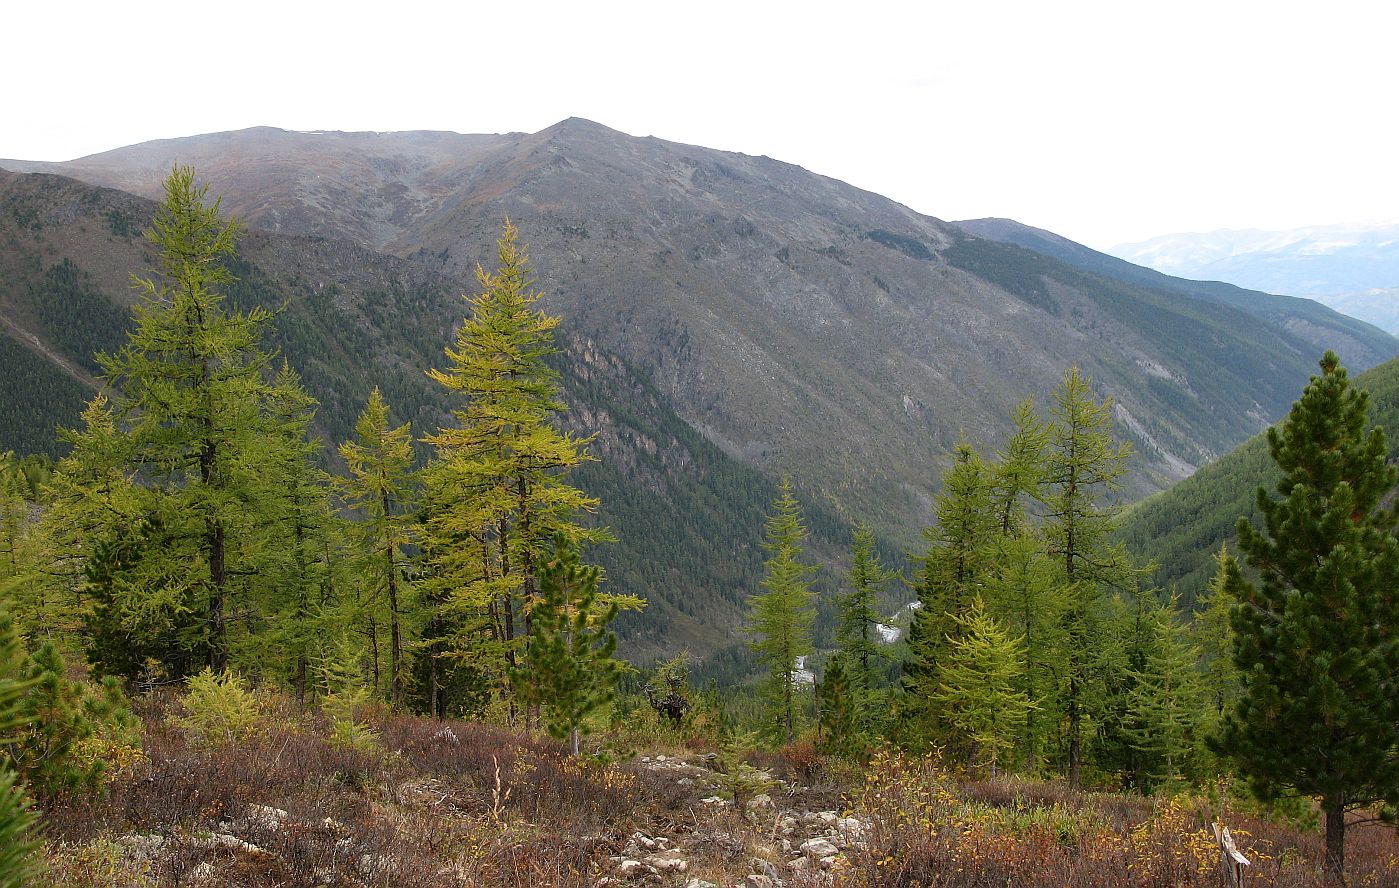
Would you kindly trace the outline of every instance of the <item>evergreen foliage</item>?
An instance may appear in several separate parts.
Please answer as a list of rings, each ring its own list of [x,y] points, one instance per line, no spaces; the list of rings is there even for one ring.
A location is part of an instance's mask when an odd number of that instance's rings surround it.
[[[98,788],[111,767],[120,765],[140,745],[137,722],[116,679],[108,676],[97,689],[68,678],[66,665],[55,643],[46,642],[30,657],[20,671],[21,679],[32,686],[18,707],[18,714],[27,724],[5,750],[11,764],[39,799],[48,799],[65,790],[92,790]]]
[[[867,524],[856,525],[852,542],[851,563],[846,582],[846,590],[838,595],[835,640],[841,663],[841,686],[845,689],[842,704],[850,709],[852,730],[869,735],[878,727],[881,678],[885,671],[882,662],[886,655],[878,634],[882,619],[877,608],[884,587],[897,575],[883,566],[876,549],[876,538]]]
[[[1241,518],[1238,528],[1240,547],[1258,580],[1247,579],[1237,565],[1226,562],[1226,589],[1240,603],[1231,611],[1244,692],[1236,710],[1225,722],[1222,745],[1265,799],[1290,787],[1319,798],[1326,817],[1326,866],[1339,879],[1344,871],[1345,815],[1350,809],[1399,800],[1399,698],[1392,678],[1399,673],[1399,593],[1399,542],[1394,535],[1399,516],[1384,500],[1399,479],[1399,470],[1388,464],[1385,432],[1369,425],[1367,393],[1354,389],[1336,354],[1328,351],[1320,361],[1320,369],[1280,427],[1268,430],[1268,448],[1282,475],[1273,498],[1264,487],[1257,492],[1263,530]]]
[[[810,578],[815,569],[803,561],[803,546],[807,533],[791,481],[784,477],[779,495],[769,515],[763,547],[768,551],[767,574],[762,584],[765,591],[751,597],[747,629],[754,637],[750,643],[766,672],[764,692],[769,704],[769,727],[790,743],[796,732],[798,686],[795,672],[797,659],[813,652],[811,630],[814,619],[813,600]]]
[[[519,698],[542,709],[544,723],[550,734],[558,739],[568,738],[574,755],[580,751],[580,734],[586,730],[586,718],[612,700],[623,666],[614,656],[617,638],[607,628],[620,610],[616,602],[605,602],[599,595],[600,568],[581,564],[577,552],[561,537],[552,558],[544,565],[540,575],[540,597],[535,606],[534,633],[525,649],[521,666],[510,673]]]
[[[1183,626],[1177,622],[1177,611],[1174,600],[1169,606],[1155,608],[1148,614],[1149,646],[1143,666],[1130,674],[1135,683],[1128,695],[1129,734],[1136,749],[1154,761],[1148,766],[1155,776],[1172,782],[1183,776],[1195,776],[1196,754],[1202,747],[1204,729],[1208,721],[1209,705],[1198,670],[1200,655]]]
[[[1112,399],[1098,401],[1093,397],[1088,379],[1075,367],[1070,369],[1054,394],[1045,464],[1043,499],[1045,518],[1043,528],[1049,553],[1057,561],[1067,603],[1063,613],[1066,658],[1063,699],[1066,710],[1069,784],[1075,788],[1082,786],[1083,719],[1094,676],[1093,653],[1099,649],[1100,609],[1108,587],[1129,588],[1136,584],[1133,570],[1110,536],[1118,509],[1107,500],[1125,473],[1132,446],[1112,440]]]
[[[33,682],[21,677],[19,670],[23,661],[22,645],[14,621],[0,611],[0,888],[28,888],[39,875],[38,857],[39,845],[33,833],[35,818],[18,782],[18,775],[10,766],[10,759],[3,753],[6,748],[17,741],[19,733],[26,729],[28,716],[22,710],[23,702]]]

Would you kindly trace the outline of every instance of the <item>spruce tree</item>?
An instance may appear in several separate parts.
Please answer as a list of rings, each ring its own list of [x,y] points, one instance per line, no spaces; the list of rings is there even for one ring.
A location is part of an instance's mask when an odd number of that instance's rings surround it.
[[[499,267],[492,273],[476,268],[482,293],[469,299],[471,314],[457,330],[454,344],[446,349],[449,367],[428,374],[460,399],[453,428],[444,428],[424,439],[436,448],[437,459],[428,469],[426,545],[432,576],[430,591],[440,605],[433,646],[449,645],[459,662],[470,664],[502,689],[529,642],[540,597],[538,571],[560,535],[571,548],[610,538],[606,530],[580,524],[580,515],[596,510],[599,501],[567,483],[567,473],[591,459],[586,450],[590,440],[559,431],[553,423],[565,408],[559,397],[558,375],[546,361],[557,352],[553,334],[560,320],[535,307],[542,295],[534,286],[525,249],[518,241],[518,229],[507,220],[497,248]],[[441,650],[428,652],[435,664]]]
[[[1066,645],[1064,693],[1069,783],[1075,790],[1081,787],[1086,698],[1094,678],[1093,653],[1097,649],[1098,615],[1108,587],[1129,588],[1135,581],[1134,572],[1110,536],[1118,508],[1105,499],[1117,490],[1131,453],[1130,445],[1112,440],[1112,399],[1094,400],[1088,380],[1074,366],[1055,391],[1046,457],[1042,502],[1046,513],[1043,529],[1051,555],[1057,560],[1066,600],[1063,619]]]
[[[777,498],[768,517],[763,545],[769,554],[762,586],[766,591],[751,597],[747,629],[755,638],[750,643],[767,672],[765,693],[770,705],[771,725],[790,743],[795,736],[797,701],[797,678],[795,674],[797,659],[812,653],[812,627],[815,617],[810,579],[816,568],[804,563],[802,546],[807,533],[790,478],[784,478]]]
[[[1244,518],[1238,524],[1239,546],[1257,579],[1246,578],[1236,564],[1227,565],[1226,589],[1238,603],[1231,613],[1237,644],[1236,662],[1243,679],[1242,699],[1225,724],[1223,745],[1262,796],[1270,799],[1289,787],[1320,799],[1326,822],[1326,867],[1338,881],[1344,878],[1346,812],[1384,802],[1399,803],[1399,739],[1399,633],[1399,543],[1394,536],[1399,515],[1385,500],[1399,479],[1399,470],[1388,463],[1385,432],[1368,424],[1368,394],[1353,387],[1337,356],[1328,350],[1319,369],[1280,427],[1268,430],[1269,451],[1282,473],[1274,498],[1261,488],[1256,499],[1264,522],[1261,531]]]
[[[376,386],[355,424],[355,439],[341,444],[339,450],[350,475],[338,483],[341,499],[361,516],[354,533],[364,578],[368,581],[369,599],[364,605],[371,615],[383,610],[390,628],[390,699],[397,705],[402,705],[408,671],[405,656],[405,575],[408,565],[406,549],[415,542],[412,441],[409,423],[393,428],[389,420],[389,408]]]
[[[525,650],[522,665],[510,673],[518,697],[541,708],[545,727],[556,739],[568,739],[574,756],[580,752],[580,734],[585,730],[587,717],[612,701],[623,664],[613,657],[617,638],[607,628],[618,612],[618,605],[599,597],[600,568],[581,564],[576,550],[560,537],[557,549],[540,574],[540,596],[534,634]]]

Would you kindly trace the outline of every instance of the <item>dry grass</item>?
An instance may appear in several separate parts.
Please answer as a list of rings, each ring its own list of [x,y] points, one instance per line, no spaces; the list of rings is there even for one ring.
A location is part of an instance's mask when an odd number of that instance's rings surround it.
[[[379,713],[367,715],[379,745],[358,749],[332,743],[326,723],[279,700],[255,739],[235,746],[198,747],[169,719],[170,699],[142,700],[147,758],[98,796],[62,796],[45,813],[53,884],[59,888],[157,888],[192,885],[250,888],[498,886],[592,886],[615,870],[611,857],[624,851],[634,832],[669,837],[692,863],[687,873],[650,877],[637,883],[676,885],[696,876],[727,887],[755,871],[777,872],[788,886],[849,885],[877,888],[928,886],[1152,886],[1186,888],[1220,885],[1206,804],[1195,798],[1150,800],[1138,796],[1071,793],[1060,783],[1013,780],[957,782],[928,760],[882,755],[860,770],[834,764],[802,745],[749,757],[775,777],[777,810],[748,818],[698,800],[714,791],[702,768],[596,764],[571,758],[559,744],[492,726]],[[1255,863],[1250,883],[1320,887],[1321,837],[1230,810],[1224,816]],[[828,872],[811,861],[803,871],[790,865],[806,833],[779,832],[783,810],[854,812],[864,825],[866,843],[851,845]],[[1353,885],[1399,885],[1399,843],[1389,828],[1356,829],[1347,847]]]

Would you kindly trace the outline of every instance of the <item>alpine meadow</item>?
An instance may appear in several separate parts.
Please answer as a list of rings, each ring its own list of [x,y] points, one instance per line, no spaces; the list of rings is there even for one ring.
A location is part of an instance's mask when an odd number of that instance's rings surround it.
[[[132,146],[66,163],[0,162],[0,888],[575,886],[671,885],[698,888],[1399,885],[1399,468],[1399,338],[1310,301],[1170,277],[1003,218],[950,223],[784,162],[623,134],[573,117],[535,134],[297,133],[264,127]]]

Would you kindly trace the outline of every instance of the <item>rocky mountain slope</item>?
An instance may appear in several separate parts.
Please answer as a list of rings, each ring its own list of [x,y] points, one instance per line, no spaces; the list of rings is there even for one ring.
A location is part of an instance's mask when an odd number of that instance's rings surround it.
[[[790,471],[809,511],[817,554],[836,566],[852,518],[872,520],[892,557],[914,548],[947,453],[960,435],[988,449],[1005,435],[1012,406],[1029,394],[1044,400],[1070,365],[1079,364],[1116,403],[1119,428],[1140,450],[1127,497],[1158,491],[1261,429],[1286,409],[1324,347],[1336,347],[1357,370],[1399,353],[1399,340],[1306,303],[1240,291],[1226,298],[982,236],[781,161],[633,137],[573,118],[536,134],[303,134],[261,129],[136,146],[55,167],[75,176],[152,193],[172,162],[194,163],[225,204],[253,225],[239,259],[234,304],[280,306],[276,342],[323,404],[321,427],[331,441],[343,438],[373,383],[420,432],[446,421],[448,406],[421,371],[440,361],[477,261],[489,262],[503,217],[514,218],[531,249],[548,309],[563,315],[568,353],[560,364],[577,428],[599,432],[596,463],[579,480],[604,500],[605,519],[623,541],[601,556],[613,582],[651,598],[652,608],[625,627],[633,652],[689,649],[737,664],[744,641],[732,632],[762,568],[757,541],[776,477]],[[54,425],[71,423],[94,382],[90,353],[121,341],[131,272],[150,265],[139,236],[153,209],[144,199],[49,174],[0,174],[0,356],[0,448],[52,449]]]
[[[667,405],[727,453],[772,475],[794,471],[851,514],[906,528],[926,515],[927,489],[959,434],[990,446],[1004,430],[1011,406],[1026,395],[1046,396],[1068,366],[1077,363],[1118,401],[1119,422],[1142,452],[1132,490],[1144,494],[1177,480],[1279,415],[1322,346],[1337,347],[1354,366],[1368,366],[1399,352],[1399,343],[1372,330],[1326,321],[1309,337],[1294,329],[1319,325],[1312,316],[1260,327],[1247,310],[1130,282],[981,237],[875,195],[779,161],[629,136],[587,121],[571,118],[538,133],[506,135],[291,133],[263,128],[134,146],[53,167],[68,175],[151,194],[172,162],[194,163],[232,210],[267,231],[345,239],[423,263],[457,279],[488,252],[504,216],[514,218],[530,246],[550,304],[582,336],[618,355],[653,383]]]

